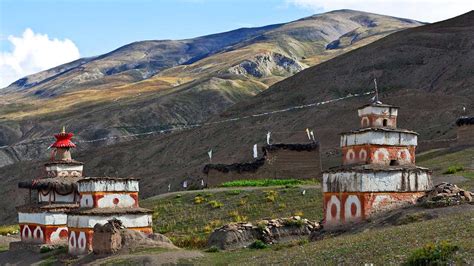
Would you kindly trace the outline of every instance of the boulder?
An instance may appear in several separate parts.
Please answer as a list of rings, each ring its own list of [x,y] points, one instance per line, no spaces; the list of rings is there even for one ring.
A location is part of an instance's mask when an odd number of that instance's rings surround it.
[[[418,199],[418,202],[422,205],[426,207],[442,207],[454,205],[458,205],[464,203],[473,203],[473,192],[461,189],[457,185],[444,182],[437,185],[431,190],[426,192],[424,196]]]
[[[141,248],[160,247],[170,249],[177,249],[168,238],[160,234],[156,234],[147,235],[140,231],[128,229],[122,226],[121,220],[114,219],[103,225],[97,223],[94,227],[94,232],[92,245],[94,254],[103,254],[126,253]]]
[[[225,225],[215,230],[210,236],[208,240],[208,246],[210,247],[214,246],[221,249],[234,249],[246,247],[248,246],[257,240],[260,240],[267,244],[272,244],[281,242],[285,242],[307,238],[313,231],[322,229],[319,222],[312,222],[306,219],[301,219],[301,217],[295,216],[289,218],[265,220],[260,221],[255,224],[249,223],[236,223]]]

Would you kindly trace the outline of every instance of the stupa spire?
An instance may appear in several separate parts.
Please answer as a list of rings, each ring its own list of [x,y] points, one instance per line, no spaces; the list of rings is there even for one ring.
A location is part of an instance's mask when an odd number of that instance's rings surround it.
[[[74,135],[73,133],[67,133],[65,127],[63,125],[61,133],[56,134],[53,136],[57,139],[56,140],[51,146],[52,149],[53,147],[53,152],[51,158],[52,161],[70,161],[72,160],[70,150],[71,148],[75,148],[76,146],[71,140]]]

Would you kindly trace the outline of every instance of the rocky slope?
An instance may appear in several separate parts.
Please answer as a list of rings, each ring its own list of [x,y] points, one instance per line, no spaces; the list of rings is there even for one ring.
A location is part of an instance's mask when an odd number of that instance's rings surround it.
[[[238,102],[249,98],[266,89],[271,85],[306,68],[366,44],[401,29],[421,25],[415,21],[349,10],[341,10],[309,17],[288,23],[255,28],[241,29],[187,40],[143,41],[130,44],[104,55],[82,59],[20,79],[0,92],[0,146],[21,142],[25,144],[8,149],[0,149],[0,166],[9,164],[18,160],[32,159],[42,155],[48,143],[27,144],[32,139],[48,137],[64,124],[78,135],[78,139],[86,140],[140,133],[203,121]],[[336,47],[326,48],[329,44],[354,31],[359,34],[349,43]]]

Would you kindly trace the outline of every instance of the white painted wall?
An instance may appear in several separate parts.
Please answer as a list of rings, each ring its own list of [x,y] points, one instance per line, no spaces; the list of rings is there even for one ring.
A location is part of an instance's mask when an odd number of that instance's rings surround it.
[[[82,172],[83,170],[83,165],[78,165],[60,164],[52,164],[54,165],[50,165],[46,166],[46,171],[75,171]]]
[[[372,106],[368,106],[358,110],[358,114],[360,117],[371,114],[380,115],[393,116],[397,116],[398,114],[398,108],[394,107],[382,107]]]
[[[431,176],[426,172],[420,172],[416,177],[416,174],[412,172],[393,171],[387,172],[374,172],[362,173],[347,171],[342,172],[330,173],[323,173],[323,192],[395,192],[418,191],[426,191],[432,188]],[[418,185],[416,190],[416,181]]]
[[[93,198],[91,194],[83,194],[81,195],[80,206],[82,208],[90,208],[94,206],[94,202]]]
[[[138,180],[99,180],[89,179],[91,180],[83,181],[78,183],[78,192],[102,192],[119,191],[123,192],[127,191],[132,192],[139,192],[139,184]]]
[[[74,197],[75,192],[65,195],[61,195],[53,191],[50,191],[50,192],[45,195],[44,195],[40,192],[38,192],[38,196],[39,202],[49,202],[51,198],[51,202],[68,202],[73,203],[75,202]],[[79,195],[76,195],[76,202],[79,198]]]
[[[98,207],[101,208],[129,207],[133,207],[135,204],[135,199],[133,198],[128,194],[117,194],[113,193],[115,194],[107,194],[103,197],[98,200]],[[116,200],[117,198],[118,202],[116,205],[114,202],[115,198]]]
[[[128,228],[131,227],[148,227],[152,225],[152,219],[151,214],[124,214],[122,215],[117,215],[97,216],[69,215],[67,223],[68,227],[77,228],[92,228],[98,223],[102,225],[106,223],[110,220],[115,218],[121,220],[123,225]]]
[[[37,224],[46,225],[63,225],[67,224],[67,214],[61,213],[50,213],[46,212],[42,213],[24,213],[20,212],[19,211],[18,216],[19,223]]]
[[[359,133],[346,133],[341,135],[341,139],[340,146],[342,147],[356,145],[368,144],[381,145],[404,146],[417,146],[417,135],[414,133],[399,132],[383,131],[364,131]]]

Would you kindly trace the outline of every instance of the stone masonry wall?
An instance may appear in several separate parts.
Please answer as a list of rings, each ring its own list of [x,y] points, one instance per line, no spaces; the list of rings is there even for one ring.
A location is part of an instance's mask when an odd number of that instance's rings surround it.
[[[316,178],[321,179],[321,165],[319,149],[308,151],[300,151],[282,149],[278,150],[268,151],[266,155],[264,165],[254,170],[237,172],[239,171],[230,171],[226,172],[214,169],[210,169],[206,181],[208,186],[212,187],[228,181],[251,179],[287,179],[291,178],[300,179],[307,179]]]
[[[460,145],[474,145],[474,125],[464,125],[458,127],[457,140],[457,144]]]

